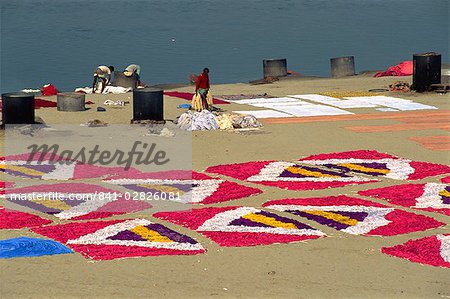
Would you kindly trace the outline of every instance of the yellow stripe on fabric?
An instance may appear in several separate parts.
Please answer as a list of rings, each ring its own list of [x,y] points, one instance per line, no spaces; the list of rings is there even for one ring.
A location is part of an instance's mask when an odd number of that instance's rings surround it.
[[[440,191],[439,194],[441,196],[450,197],[450,193],[449,191],[444,189],[445,190]]]
[[[340,177],[336,175],[332,175],[319,172],[315,171],[311,171],[301,168],[291,166],[286,169],[286,170],[294,174],[298,174],[307,176],[320,177],[339,178],[341,178]]]
[[[138,186],[146,188],[153,189],[159,191],[163,193],[175,193],[179,192],[180,196],[184,194],[184,192],[178,188],[164,185],[142,184],[138,185]]]
[[[312,215],[319,216],[335,221],[341,223],[351,226],[354,226],[358,224],[358,221],[347,216],[344,216],[336,213],[318,210],[307,210],[309,211],[304,211],[304,212]]]
[[[31,202],[39,204],[49,208],[65,211],[71,209],[72,207],[63,201],[61,200],[55,200],[45,199],[41,200],[35,199],[37,200],[31,200]]]
[[[277,227],[287,229],[299,229],[292,223],[287,223],[279,221],[274,218],[262,215],[252,213],[242,216],[242,218],[274,227]]]
[[[21,166],[9,165],[1,165],[0,168],[7,169],[14,171],[21,172],[28,175],[41,176],[45,174],[44,172],[39,171],[25,167]]]
[[[349,163],[344,163],[342,164],[337,164],[338,166],[342,166],[352,170],[355,170],[365,172],[374,172],[383,174],[387,174],[391,171],[389,170],[383,169],[379,169],[367,167],[355,164]]]
[[[379,96],[383,94],[378,93],[363,91],[337,91],[335,92],[322,92],[318,93],[318,94],[331,97],[345,99],[343,98],[350,97],[362,97],[375,96]]]
[[[160,235],[159,233],[144,226],[138,226],[130,230],[134,233],[149,241],[154,242],[173,242],[172,240],[167,237]]]

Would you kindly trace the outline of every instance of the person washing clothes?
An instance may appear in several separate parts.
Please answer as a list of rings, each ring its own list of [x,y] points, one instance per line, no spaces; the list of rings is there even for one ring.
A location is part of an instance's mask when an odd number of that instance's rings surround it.
[[[127,66],[124,71],[123,74],[128,77],[136,76],[137,82],[137,86],[141,86],[142,82],[141,84],[140,78],[141,68],[139,65],[135,64],[130,64],[132,65]]]
[[[202,74],[198,76],[196,84],[196,94],[200,94],[202,103],[203,109],[208,109],[209,107],[207,99],[208,93],[210,88],[209,75],[209,70],[208,68],[204,68]]]
[[[94,78],[92,86],[92,92],[95,93],[99,91],[101,92],[102,94],[107,84],[108,85],[111,81],[111,76],[114,71],[114,67],[113,66],[109,66],[100,65],[102,66],[98,66],[94,74]],[[100,87],[101,84],[101,89]]]

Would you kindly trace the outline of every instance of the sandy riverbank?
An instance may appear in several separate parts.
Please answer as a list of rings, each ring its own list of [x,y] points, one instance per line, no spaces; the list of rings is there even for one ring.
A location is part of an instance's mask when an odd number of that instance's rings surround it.
[[[115,298],[179,297],[194,298],[214,297],[309,298],[327,297],[348,298],[399,298],[450,298],[449,270],[413,263],[379,253],[381,247],[399,244],[408,240],[448,232],[450,217],[439,214],[420,211],[416,214],[428,215],[447,224],[444,228],[391,237],[365,237],[348,235],[310,221],[301,219],[306,223],[319,228],[330,237],[310,242],[251,247],[233,248],[220,247],[198,233],[171,224],[167,225],[194,237],[208,249],[207,254],[194,256],[168,256],[127,259],[92,263],[78,254],[5,260],[0,260],[1,293],[8,298],[78,298],[82,297]],[[410,130],[392,132],[358,133],[345,128],[349,126],[387,125],[398,123],[395,119],[356,120],[274,124],[265,123],[260,133],[246,135],[220,131],[192,133],[194,170],[203,171],[206,167],[218,164],[265,160],[294,160],[307,155],[361,149],[374,149],[414,160],[450,164],[450,152],[430,150],[409,139],[418,136],[448,135],[448,131],[440,129]],[[364,91],[375,88],[385,88],[397,80],[410,81],[411,77],[395,77],[373,78],[366,75],[342,79],[288,79],[265,85],[233,84],[213,85],[212,91],[215,95],[228,94],[257,94],[266,93],[273,96],[285,96],[291,94],[346,91]],[[96,112],[96,106],[102,106],[105,99],[132,101],[130,93],[121,95],[87,95],[86,99],[94,102],[87,111],[74,113],[68,112],[57,112],[55,108],[38,109],[35,114],[48,124],[66,123],[79,124],[97,118],[111,124],[128,124],[133,115],[131,105],[121,108],[107,108],[107,112]],[[355,195],[358,190],[369,189],[365,185],[314,191],[288,191],[273,187],[257,186],[265,192],[260,195],[240,200],[222,203],[216,206],[243,205],[258,207],[267,200],[294,197],[306,197],[344,194]],[[439,111],[449,110],[450,96],[433,93],[386,93],[391,95],[438,107]],[[174,119],[183,111],[176,106],[188,102],[175,98],[165,97],[165,119]],[[26,230],[1,230],[0,239],[19,236],[37,236]],[[219,106],[228,111],[251,109],[242,105],[231,104]],[[358,114],[383,113],[366,108],[353,110]],[[152,219],[151,210],[130,215]],[[193,87],[176,88],[177,91],[192,92]],[[383,181],[370,186],[373,188],[389,184]],[[430,178],[422,181],[432,182],[438,179]]]

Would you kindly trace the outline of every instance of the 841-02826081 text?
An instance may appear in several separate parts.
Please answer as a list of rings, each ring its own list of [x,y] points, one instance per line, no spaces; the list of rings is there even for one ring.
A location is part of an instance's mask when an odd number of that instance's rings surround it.
[[[182,195],[180,192],[142,192],[135,191],[131,192],[122,192],[124,193],[116,192],[100,192],[96,193],[95,199],[102,200],[117,200],[121,199],[130,200],[140,200],[155,201],[162,200],[179,201]]]

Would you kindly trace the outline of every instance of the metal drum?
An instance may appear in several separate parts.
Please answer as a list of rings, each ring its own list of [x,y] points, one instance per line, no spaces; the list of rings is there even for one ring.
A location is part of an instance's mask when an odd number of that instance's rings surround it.
[[[331,70],[331,76],[334,77],[340,77],[351,76],[355,75],[355,69],[354,56],[349,56],[345,57],[330,58]]]
[[[35,97],[33,94],[21,93],[6,93],[2,95],[2,116],[3,124],[35,124]]]
[[[158,88],[142,88],[138,89],[133,89],[133,120],[153,120],[160,121],[164,120],[163,90]]]
[[[441,83],[441,54],[434,52],[428,52],[430,53],[414,54],[413,57],[413,82],[412,89],[419,92],[430,91],[430,84],[437,84]]]
[[[265,59],[267,60],[263,60],[263,68],[264,78],[271,77],[278,77],[287,76],[287,59]]]
[[[85,94],[79,93],[75,93],[72,92],[68,93],[58,93],[57,96],[57,110],[60,111],[71,111],[69,112],[78,111],[85,111]]]

